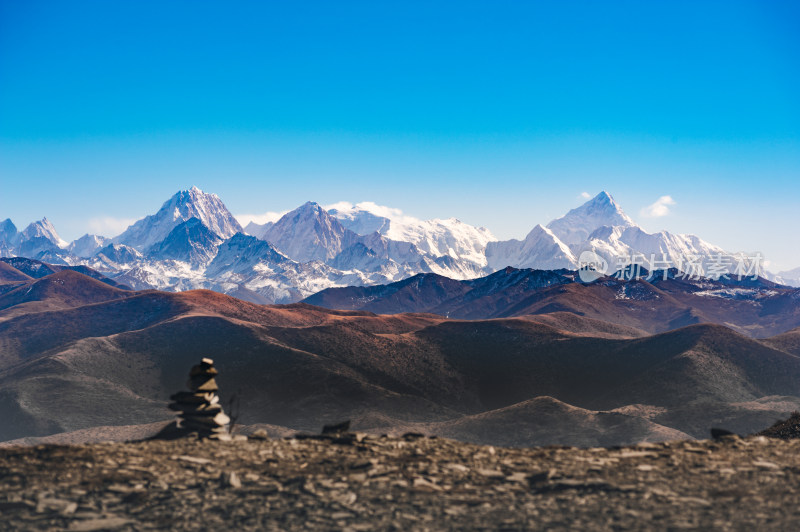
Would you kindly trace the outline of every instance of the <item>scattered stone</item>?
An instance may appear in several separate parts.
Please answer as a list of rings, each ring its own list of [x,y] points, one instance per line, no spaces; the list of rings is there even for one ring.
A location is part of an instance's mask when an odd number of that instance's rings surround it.
[[[177,460],[188,462],[201,465],[212,463],[212,460],[205,458],[182,455],[180,456],[173,456],[170,458]]]
[[[79,505],[75,502],[71,502],[63,508],[61,512],[62,515],[67,516],[74,514],[77,510]]]
[[[224,487],[239,488],[242,486],[241,481],[235,471],[223,472],[220,478],[221,478],[221,482]]]
[[[441,487],[423,478],[419,477],[415,477],[412,484],[414,488],[419,488],[437,491],[441,491],[442,489]]]
[[[528,475],[524,472],[515,472],[505,478],[509,482],[517,482],[524,483],[528,481]]]
[[[626,450],[624,450],[619,453],[619,458],[629,459],[630,458],[656,457],[658,456],[657,453],[650,451]]]
[[[36,511],[37,513],[41,513],[51,511],[59,512],[67,515],[74,513],[77,509],[77,505],[72,501],[58,498],[46,497],[42,497],[37,500]]]
[[[13,447],[0,450],[0,530],[290,530],[549,530],[794,530],[800,519],[800,441],[757,438],[711,440],[604,449],[551,447],[527,449],[490,448],[443,439],[372,437],[350,445],[337,444],[344,433],[310,438],[234,441],[225,443],[209,439],[156,440],[108,445]]]
[[[249,436],[251,439],[260,440],[265,440],[269,439],[268,432],[264,429],[258,429]]]
[[[487,469],[483,468],[477,470],[477,473],[485,477],[490,478],[505,478],[505,474],[501,471],[493,469]]]
[[[677,502],[697,505],[706,506],[710,506],[711,502],[706,499],[698,497],[678,497]]]
[[[103,518],[78,521],[73,521],[68,528],[70,531],[83,532],[89,532],[109,530],[113,530],[128,526],[133,522],[131,520],[119,517],[112,517],[108,518]]]
[[[780,469],[780,466],[772,462],[767,461],[763,460],[758,460],[753,462],[753,465],[764,469]]]

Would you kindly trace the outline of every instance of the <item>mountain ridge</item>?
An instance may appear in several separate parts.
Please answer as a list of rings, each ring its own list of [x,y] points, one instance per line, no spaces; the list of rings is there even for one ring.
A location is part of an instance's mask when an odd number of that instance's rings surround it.
[[[235,240],[234,247],[252,246],[247,272],[240,261],[214,259],[223,250],[230,251],[229,241],[245,231],[219,198],[194,187],[174,194],[156,213],[143,218],[112,239],[88,234],[69,244],[60,240],[53,226],[45,219],[19,232],[9,219],[0,227],[0,256],[23,256],[59,266],[87,266],[136,289],[186,290],[204,288],[230,293],[262,303],[293,303],[329,287],[384,285],[422,273],[433,273],[459,280],[478,279],[506,267],[575,270],[585,265],[584,253],[589,252],[607,264],[607,274],[635,259],[651,269],[653,260],[685,267],[685,257],[696,256],[703,262],[696,273],[714,276],[714,260],[727,261],[729,271],[739,268],[747,274],[760,273],[757,263],[740,254],[729,254],[693,235],[679,235],[663,231],[651,234],[641,230],[606,191],[548,224],[534,226],[523,240],[498,241],[488,230],[471,226],[455,219],[420,220],[403,215],[401,211],[366,202],[357,204],[339,203],[327,209],[311,201],[265,225],[247,224],[256,240]],[[226,270],[221,265],[237,263],[237,271]],[[279,260],[273,251],[287,258]]]
[[[381,315],[361,310],[331,310],[302,303],[262,306],[208,290],[172,292],[118,290],[67,269],[26,283],[42,286],[0,311],[0,403],[9,420],[0,427],[0,439],[30,437],[107,425],[139,425],[169,419],[166,398],[184,385],[186,369],[203,356],[214,356],[223,402],[238,392],[242,397],[242,424],[266,423],[298,430],[313,430],[336,419],[349,418],[376,426],[383,420],[398,428],[416,426],[489,443],[527,445],[531,431],[515,431],[531,412],[552,413],[550,424],[569,419],[582,426],[582,445],[611,444],[654,435],[684,434],[702,438],[715,423],[740,433],[759,429],[800,406],[800,357],[794,353],[792,333],[762,340],[747,337],[719,324],[697,324],[654,335],[632,328],[564,312],[486,320],[458,320],[420,313]],[[564,427],[555,432],[565,438],[569,431]],[[611,421],[618,432],[605,430]]]
[[[582,283],[577,271],[520,269],[508,267],[485,277],[473,280],[455,280],[433,274],[419,274],[411,278],[386,285],[359,287],[328,288],[303,300],[308,303],[332,309],[366,310],[381,313],[426,312],[459,319],[489,319],[553,313],[562,311],[656,333],[695,323],[722,323],[747,336],[769,336],[786,332],[800,325],[800,289],[780,286],[766,280],[720,280],[681,278],[676,270],[669,270],[666,280],[658,271],[648,283],[648,272],[640,279],[625,279],[622,271],[615,276],[602,277],[591,283]]]

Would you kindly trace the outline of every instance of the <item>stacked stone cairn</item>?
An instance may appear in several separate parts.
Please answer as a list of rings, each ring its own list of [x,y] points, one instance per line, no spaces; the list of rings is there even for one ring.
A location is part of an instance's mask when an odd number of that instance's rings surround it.
[[[213,360],[209,358],[203,358],[200,363],[191,368],[187,385],[190,391],[181,391],[169,397],[175,402],[169,404],[169,408],[179,412],[177,423],[177,428],[187,433],[195,432],[201,437],[217,439],[229,439],[227,427],[230,421],[229,417],[224,413],[217,394],[218,389],[215,379],[218,372],[213,366]]]

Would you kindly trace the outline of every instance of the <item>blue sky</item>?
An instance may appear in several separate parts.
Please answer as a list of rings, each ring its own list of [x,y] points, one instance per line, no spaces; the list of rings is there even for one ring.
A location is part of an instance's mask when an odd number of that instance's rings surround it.
[[[800,266],[800,4],[796,2],[177,2],[53,2],[0,0],[0,219],[10,217],[19,227],[47,215],[66,240],[104,228],[154,212],[174,192],[194,185],[219,195],[235,214],[290,210],[308,199],[321,203],[375,201],[421,218],[454,216],[470,224],[486,226],[500,238],[523,237],[535,223],[544,223],[583,202],[581,194],[608,190],[631,216],[647,229],[691,232],[730,250],[762,251],[776,270]],[[666,194],[674,200],[663,216],[648,217],[643,209]]]

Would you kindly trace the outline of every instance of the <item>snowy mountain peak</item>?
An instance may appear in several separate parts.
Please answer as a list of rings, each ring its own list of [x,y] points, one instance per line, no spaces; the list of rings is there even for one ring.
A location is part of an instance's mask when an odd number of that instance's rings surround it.
[[[325,211],[317,202],[308,201],[293,211],[291,212],[305,216],[323,217],[328,215],[327,211]]]
[[[598,195],[593,198],[577,209],[583,212],[591,214],[602,214],[608,217],[609,221],[618,222],[613,225],[635,225],[632,219],[623,211],[621,207],[613,198],[610,194],[605,191],[601,191]]]
[[[19,235],[22,241],[31,240],[35,238],[44,238],[60,248],[67,247],[68,243],[61,239],[57,233],[52,223],[45,217],[38,221],[34,222],[28,225]]]
[[[173,229],[182,223],[192,218],[196,218],[213,233],[223,238],[228,238],[241,231],[242,228],[217,195],[205,193],[197,187],[193,187],[188,190],[179,191],[166,202],[162,206],[156,214],[148,216],[136,222],[120,235],[112,239],[116,243],[122,243],[143,251],[166,238]]]
[[[547,226],[561,241],[568,245],[576,245],[587,240],[590,234],[599,228],[605,226],[612,227],[619,226],[632,227],[636,226],[635,222],[623,212],[621,208],[607,192],[603,191],[579,207],[571,210],[565,215],[550,222]]]
[[[33,258],[44,252],[50,253],[53,262],[60,262],[62,261],[58,256],[69,244],[60,238],[51,222],[44,217],[42,220],[31,223],[22,231],[16,234],[12,248],[15,254],[22,256]],[[11,251],[7,249],[5,252]]]
[[[290,221],[295,222],[317,219],[328,225],[343,229],[340,223],[316,202],[309,201],[294,210],[287,213],[278,220],[274,225],[276,226],[284,224]]]
[[[537,224],[528,234],[523,241],[513,240],[498,242],[489,242],[486,248],[486,255],[489,267],[493,270],[498,270],[507,266],[512,266],[516,268],[529,268],[548,269],[573,268],[577,262],[575,256],[567,245],[563,242],[547,227]]]
[[[217,254],[206,270],[207,274],[217,276],[227,277],[251,271],[258,265],[262,265],[262,270],[270,271],[268,267],[284,263],[293,262],[279,252],[267,242],[242,233],[238,233],[221,244]]]
[[[224,240],[204,225],[198,217],[193,217],[174,228],[164,240],[150,248],[149,255],[154,258],[161,260],[175,260],[182,261],[197,265],[209,262],[217,254],[217,246]]]
[[[97,252],[95,260],[100,263],[106,263],[110,262],[117,265],[125,265],[134,263],[142,258],[142,254],[130,247],[118,244],[109,244]]]
[[[371,202],[364,202],[354,205],[347,202],[340,202],[330,207],[328,212],[339,220],[342,225],[360,235],[366,235],[375,232],[385,234],[393,221],[397,224],[397,219],[392,216],[394,210],[379,206]]]
[[[342,202],[332,206],[329,213],[337,218],[343,226],[360,235],[366,235],[376,232],[394,241],[411,243],[422,252],[435,257],[447,257],[463,259],[481,267],[486,265],[484,250],[487,243],[496,239],[488,229],[471,226],[455,218],[422,220],[406,215],[399,209],[378,205],[372,202],[362,202],[355,205],[346,202]]]
[[[74,255],[78,257],[87,258],[94,255],[111,240],[110,239],[102,236],[86,234],[78,239],[77,239],[70,243],[67,249]]]
[[[272,244],[283,253],[295,260],[306,262],[315,260],[326,261],[335,257],[345,248],[354,243],[357,235],[343,227],[340,222],[318,204],[314,202],[307,202],[296,209],[287,213],[265,231],[262,238]]]
[[[6,219],[0,223],[0,243],[4,243],[11,244],[17,235],[17,228],[10,219]]]
[[[587,203],[596,203],[603,204],[616,205],[612,197],[607,191],[603,190],[599,193]]]
[[[371,202],[354,203],[342,202],[325,208],[312,200],[285,214],[270,215],[266,224],[248,224],[249,236],[241,233],[241,227],[217,196],[193,187],[175,193],[156,213],[136,222],[114,240],[87,234],[65,248],[49,220],[36,221],[19,234],[10,219],[0,223],[0,256],[25,256],[62,264],[85,264],[137,289],[148,288],[179,290],[207,287],[260,303],[297,301],[322,289],[334,286],[361,286],[400,280],[426,271],[456,279],[472,279],[506,267],[544,269],[575,269],[582,251],[594,250],[613,268],[637,254],[677,266],[686,257],[720,257],[725,251],[692,235],[645,232],[627,216],[609,193],[603,192],[549,224],[534,226],[522,240],[498,241],[487,229],[472,226],[453,217],[421,221],[398,210]],[[798,279],[800,273],[787,271],[786,278]],[[504,277],[527,274],[507,272]]]
[[[551,231],[541,224],[536,224],[532,229],[526,237],[526,241],[527,240],[527,236],[530,236],[536,234],[543,233],[547,233],[552,234],[552,231]]]

